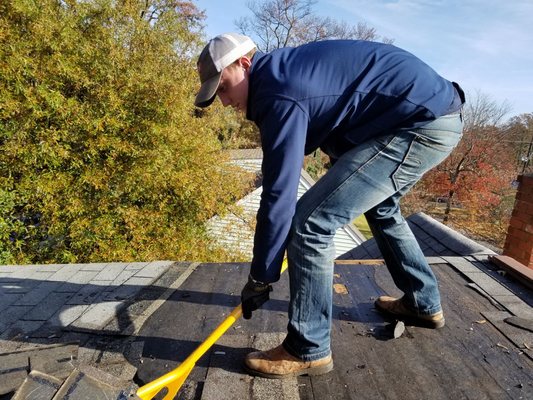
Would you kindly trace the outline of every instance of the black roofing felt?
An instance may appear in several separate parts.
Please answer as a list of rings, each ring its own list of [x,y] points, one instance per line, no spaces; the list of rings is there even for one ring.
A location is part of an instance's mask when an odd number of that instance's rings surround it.
[[[336,265],[334,284],[344,286],[348,293],[334,293],[332,343],[335,371],[320,377],[298,377],[295,386],[300,399],[533,399],[533,333],[503,322],[506,317],[517,315],[533,320],[533,294],[517,281],[502,275],[486,258],[493,252],[421,213],[411,216],[408,220],[439,280],[447,325],[438,331],[408,326],[401,338],[393,339],[392,324],[374,310],[373,301],[381,294],[402,295],[394,286],[385,265]],[[143,363],[138,370],[139,383],[147,382],[178,365],[198,346],[239,302],[239,292],[248,272],[248,264],[201,264],[172,296],[147,322],[140,333],[146,338]],[[270,396],[262,397],[254,391],[258,383],[244,373],[241,366],[243,356],[254,347],[254,338],[277,334],[281,341],[287,325],[288,283],[287,276],[283,276],[276,286],[270,301],[248,321],[240,320],[198,363],[180,393],[182,399],[236,398],[245,399],[278,398],[279,386],[270,383]],[[372,259],[382,257],[372,239],[340,258],[349,259]],[[219,374],[209,373],[214,369],[224,372],[221,379]]]
[[[373,301],[381,294],[399,295],[384,265],[336,265],[334,283],[346,286],[347,294],[334,293],[332,343],[335,371],[320,377],[301,377],[296,380],[300,399],[519,399],[533,398],[532,359],[533,333],[504,323],[504,317],[514,315],[505,307],[520,304],[515,312],[526,314],[531,313],[531,307],[512,292],[506,292],[503,305],[491,296],[492,286],[485,286],[488,292],[470,289],[472,280],[450,263],[444,261],[432,265],[440,283],[447,325],[439,331],[408,326],[401,338],[393,339],[390,323],[374,310]],[[239,302],[238,294],[248,272],[247,264],[201,264],[174,294],[147,322],[140,333],[145,338],[144,361],[138,371],[139,383],[147,382],[179,365]],[[184,399],[202,398],[203,387],[210,387],[208,370],[215,366],[229,374],[225,384],[217,383],[219,398],[233,398],[236,388],[242,391],[238,398],[258,400],[251,389],[253,382],[241,369],[242,357],[250,350],[253,336],[277,333],[283,335],[287,323],[288,281],[286,275],[276,285],[271,299],[250,321],[239,320],[227,333],[224,344],[216,346],[202,358],[191,374],[180,396]],[[464,260],[482,276],[493,281],[496,288],[505,288],[488,274],[461,257],[451,257],[450,261]]]

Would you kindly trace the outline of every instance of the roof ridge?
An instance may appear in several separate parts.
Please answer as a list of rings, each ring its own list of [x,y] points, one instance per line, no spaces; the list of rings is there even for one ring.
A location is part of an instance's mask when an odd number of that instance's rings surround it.
[[[418,212],[408,217],[407,221],[416,226],[430,236],[449,249],[461,255],[486,254],[496,254],[495,252],[479,243],[444,224],[428,215],[423,212]]]

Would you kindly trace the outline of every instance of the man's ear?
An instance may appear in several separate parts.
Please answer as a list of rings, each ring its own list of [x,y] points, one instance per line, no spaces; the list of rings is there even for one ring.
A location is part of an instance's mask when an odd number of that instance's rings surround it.
[[[251,59],[247,56],[242,56],[239,60],[239,65],[243,67],[246,71],[247,70],[250,68],[251,64]]]

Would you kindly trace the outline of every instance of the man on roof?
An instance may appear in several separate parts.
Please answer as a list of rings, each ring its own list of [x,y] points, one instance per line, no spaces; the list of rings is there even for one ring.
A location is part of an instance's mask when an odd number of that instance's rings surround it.
[[[382,295],[375,302],[375,307],[384,314],[429,328],[441,328],[445,324],[437,281],[400,210],[399,201],[426,172],[444,160],[461,139],[463,125],[460,111],[465,97],[459,85],[446,80],[414,55],[390,44],[351,40],[319,41],[293,48],[281,48],[268,53],[259,52],[250,37],[227,32],[210,40],[198,58],[198,70],[201,86],[194,103],[197,107],[208,107],[217,95],[224,106],[230,106],[243,113],[259,127],[263,152],[262,179],[263,190],[258,213],[250,275],[241,293],[243,316],[248,319],[268,299],[273,283],[279,280],[282,261],[286,251],[289,267],[290,293],[287,336],[280,345],[267,351],[249,353],[245,359],[245,368],[252,374],[269,378],[328,373],[333,367],[330,343],[334,252],[333,238],[337,229],[364,213],[396,286],[404,293],[400,299]],[[330,157],[332,165],[326,174],[297,201],[297,188],[304,157],[319,148]]]

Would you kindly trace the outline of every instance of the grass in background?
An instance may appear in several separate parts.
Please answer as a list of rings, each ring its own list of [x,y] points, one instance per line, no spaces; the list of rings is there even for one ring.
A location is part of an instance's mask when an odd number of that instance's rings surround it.
[[[373,237],[373,236],[368,224],[364,215],[360,215],[360,216],[356,218],[353,222],[353,223],[357,229],[361,232],[366,239],[369,239]]]

